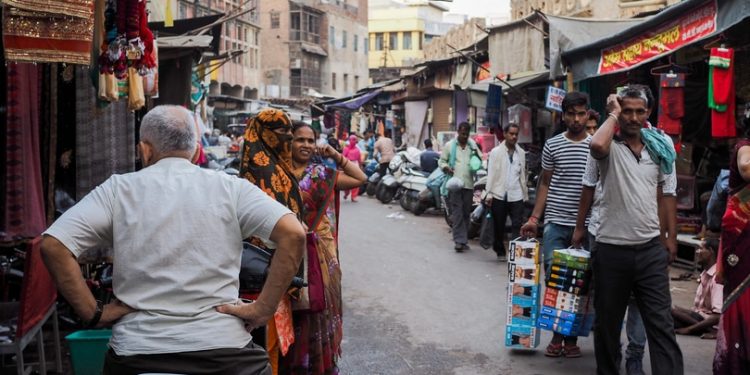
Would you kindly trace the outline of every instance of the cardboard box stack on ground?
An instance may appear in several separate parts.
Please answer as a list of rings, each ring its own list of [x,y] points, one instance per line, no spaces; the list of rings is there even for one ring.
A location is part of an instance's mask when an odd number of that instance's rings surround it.
[[[506,348],[532,349],[538,347],[540,333],[537,325],[540,297],[540,246],[536,240],[523,240],[517,239],[509,243],[508,266],[508,275],[509,279],[507,295],[506,342]]]
[[[546,286],[543,298],[543,302],[538,321],[538,327],[544,329],[553,331],[568,336],[588,336],[593,323],[593,306],[589,294],[591,277],[589,252],[576,249],[554,250],[549,275],[546,275]]]

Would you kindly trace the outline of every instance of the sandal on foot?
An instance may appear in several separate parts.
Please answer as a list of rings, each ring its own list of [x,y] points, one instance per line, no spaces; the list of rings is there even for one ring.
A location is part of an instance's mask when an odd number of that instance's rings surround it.
[[[577,358],[582,356],[581,351],[579,346],[575,345],[565,345],[562,350],[562,354],[567,358]]]
[[[550,343],[547,347],[546,349],[545,356],[550,357],[559,357],[563,355],[563,348],[562,343],[554,344],[556,343]]]

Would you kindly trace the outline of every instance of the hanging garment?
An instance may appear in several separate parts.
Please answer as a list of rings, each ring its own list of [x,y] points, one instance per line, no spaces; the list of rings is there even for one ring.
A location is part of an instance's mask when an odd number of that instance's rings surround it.
[[[6,136],[4,150],[6,157],[6,167],[4,199],[3,228],[0,228],[0,241],[11,241],[36,237],[46,229],[46,224],[40,156],[40,137],[39,130],[40,102],[39,82],[40,78],[40,67],[32,64],[20,64],[10,63],[7,68],[7,109]]]
[[[736,136],[735,117],[735,107],[734,60],[734,50],[730,48],[712,48],[709,60],[709,108],[711,108],[712,128],[712,136],[716,138],[730,138]]]
[[[9,6],[3,7],[3,42],[7,61],[40,63],[57,62],[86,65],[90,64],[93,33],[93,8],[91,1],[87,1],[89,8],[87,18],[70,17],[44,11],[29,11]]]
[[[659,113],[657,126],[666,133],[672,135],[677,135],[681,134],[682,126],[681,120],[684,116],[685,112],[684,107],[684,98],[685,74],[675,74],[669,73],[660,75]]]

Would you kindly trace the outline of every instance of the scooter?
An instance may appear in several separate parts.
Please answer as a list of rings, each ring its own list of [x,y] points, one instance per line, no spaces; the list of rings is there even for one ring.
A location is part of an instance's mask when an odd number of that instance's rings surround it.
[[[371,195],[374,195],[374,193],[377,183],[372,188],[373,192],[372,194],[369,192],[370,182],[370,177],[374,175],[377,171],[379,164],[375,159],[368,159],[364,164],[364,171],[367,178],[366,182],[360,187],[360,195],[366,194]]]
[[[402,208],[415,214],[418,215],[418,208],[420,205],[419,194],[426,188],[426,184],[429,173],[418,169],[413,164],[407,164],[402,168],[404,169],[403,173],[399,179],[399,191],[397,194],[399,197],[399,202]]]
[[[399,180],[405,172],[405,168],[412,167],[410,168],[419,167],[419,156],[422,152],[414,147],[409,147],[403,151],[399,151],[389,164],[388,173],[382,178],[378,184],[376,192],[376,198],[385,204],[391,202],[394,198],[399,200]]]

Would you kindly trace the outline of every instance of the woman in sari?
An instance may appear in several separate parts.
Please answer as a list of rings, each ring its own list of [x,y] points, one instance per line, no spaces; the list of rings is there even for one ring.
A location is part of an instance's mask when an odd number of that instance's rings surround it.
[[[343,334],[341,284],[341,271],[338,255],[336,214],[334,204],[337,191],[357,187],[364,183],[366,176],[356,163],[349,161],[328,144],[317,148],[315,133],[310,125],[300,124],[294,127],[292,144],[292,170],[301,191],[305,224],[308,228],[307,244],[308,248],[307,259],[308,291],[297,304],[300,308],[294,310],[293,317],[295,338],[289,353],[280,360],[279,372],[285,374],[338,374],[337,360],[341,352],[340,346]],[[331,169],[318,160],[318,156],[335,160],[340,169]]]
[[[292,154],[291,150],[292,130],[292,122],[284,111],[269,108],[262,110],[256,117],[249,119],[244,136],[244,141],[240,172],[240,176],[247,179],[273,198],[291,210],[302,220],[302,198],[297,180],[292,172]],[[294,340],[290,296],[285,296],[280,303],[274,316],[266,327],[266,348],[274,374],[278,374],[279,358],[288,353],[289,348]],[[257,246],[268,249],[259,239],[254,238],[250,241]]]
[[[724,282],[725,301],[719,325],[719,332],[717,338],[717,347],[713,365],[715,374],[750,374],[750,287],[750,215],[750,121],[746,118],[744,122],[744,137],[737,142],[730,160],[729,191],[730,196],[722,222],[721,244],[717,264],[717,281]]]

